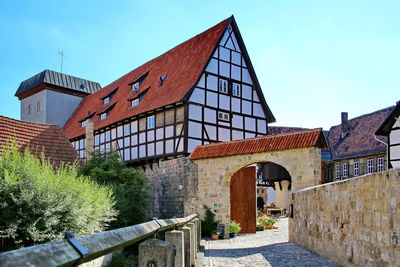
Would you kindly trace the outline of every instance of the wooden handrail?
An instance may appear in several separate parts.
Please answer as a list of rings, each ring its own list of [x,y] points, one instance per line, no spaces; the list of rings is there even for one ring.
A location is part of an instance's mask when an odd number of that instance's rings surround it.
[[[79,264],[87,262],[108,254],[125,247],[131,245],[152,235],[160,231],[164,231],[179,226],[183,225],[198,217],[197,213],[183,218],[155,220],[140,224],[108,231],[76,237],[76,240],[90,253],[82,259],[80,255],[67,240],[61,240],[38,245],[0,253],[0,266],[71,266],[78,262]]]

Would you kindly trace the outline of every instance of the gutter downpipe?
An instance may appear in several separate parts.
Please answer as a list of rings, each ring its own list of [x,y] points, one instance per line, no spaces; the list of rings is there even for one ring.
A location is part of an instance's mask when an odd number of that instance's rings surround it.
[[[389,168],[389,164],[388,149],[388,144],[383,141],[378,139],[376,135],[374,133],[374,136],[375,140],[385,145],[386,147],[386,161],[385,166],[387,171]]]

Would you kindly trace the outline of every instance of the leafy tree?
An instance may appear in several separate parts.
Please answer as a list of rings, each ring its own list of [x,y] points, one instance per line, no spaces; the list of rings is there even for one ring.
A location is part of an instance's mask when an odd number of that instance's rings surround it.
[[[79,177],[76,166],[62,166],[55,171],[48,161],[39,159],[27,150],[21,154],[17,145],[13,143],[4,145],[2,149],[2,156],[0,156],[0,238],[6,241],[0,251],[4,251],[51,241],[63,238],[64,231],[74,231],[76,235],[88,234],[105,230],[118,213],[113,207],[115,202],[112,196],[112,191],[106,186],[102,186],[86,177]]]
[[[119,213],[117,220],[111,224],[113,228],[118,228],[132,225],[144,222],[146,218],[146,210],[149,204],[149,197],[150,187],[147,180],[142,173],[135,169],[126,166],[125,162],[120,160],[117,152],[106,152],[94,151],[91,158],[80,170],[81,174],[89,176],[97,182],[108,185],[112,188],[116,202],[116,208],[118,209]]]

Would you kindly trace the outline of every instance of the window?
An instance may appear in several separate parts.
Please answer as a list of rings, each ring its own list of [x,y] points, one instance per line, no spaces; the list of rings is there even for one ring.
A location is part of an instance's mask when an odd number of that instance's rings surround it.
[[[110,101],[110,97],[106,97],[105,99],[104,97],[103,104],[105,105],[109,103]]]
[[[378,163],[377,170],[379,172],[383,172],[384,170],[384,159],[385,158],[381,157],[377,159]]]
[[[354,176],[359,176],[360,174],[359,162],[357,161],[355,161],[354,164]]]
[[[139,89],[140,85],[140,84],[141,83],[137,82],[135,83],[134,83],[131,85],[132,91],[137,91]]]
[[[141,99],[137,98],[131,101],[131,105],[132,107],[136,107],[138,104],[139,106],[140,100]]]
[[[227,95],[228,91],[228,81],[223,79],[220,79],[219,82],[219,91],[223,93],[226,93]]]
[[[40,112],[40,107],[41,109],[40,104],[41,106],[41,101],[38,101],[37,104],[37,112]]]
[[[230,117],[228,113],[222,112],[218,112],[218,119],[221,120],[226,121],[230,121]]]
[[[147,118],[147,128],[150,129],[155,127],[155,117],[154,115]]]
[[[105,112],[100,115],[100,120],[103,120],[107,118],[107,113]]]
[[[232,85],[232,94],[233,96],[237,96],[240,97],[241,95],[240,84],[234,83]]]
[[[373,173],[374,169],[374,159],[368,159],[367,162],[367,174],[369,174]]]
[[[86,120],[81,122],[81,126],[82,128],[86,126]]]
[[[348,177],[348,163],[343,163],[342,167],[342,171],[343,177]]]
[[[341,169],[340,164],[337,164],[336,167],[336,179],[340,179]]]
[[[28,115],[31,115],[33,111],[33,105],[31,104],[29,104],[28,109]]]

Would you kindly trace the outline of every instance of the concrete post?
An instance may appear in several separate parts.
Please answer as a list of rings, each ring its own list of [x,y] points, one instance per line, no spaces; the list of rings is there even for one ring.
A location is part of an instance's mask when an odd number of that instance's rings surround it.
[[[192,252],[190,248],[191,247],[190,242],[191,244],[191,230],[189,227],[185,226],[181,228],[181,230],[184,234],[184,257],[185,255],[184,259],[185,267],[191,267],[191,263],[193,256]]]
[[[139,245],[139,266],[157,266],[174,267],[174,250],[173,245],[165,241],[156,239],[150,239],[143,242]]]
[[[186,224],[191,230],[191,234],[190,245],[191,255],[193,255],[193,257],[191,259],[191,266],[194,266],[195,262],[195,258],[197,258],[197,252],[196,248],[197,240],[197,231],[196,231],[197,226],[192,222],[190,222]]]
[[[166,241],[174,246],[175,250],[175,267],[184,267],[184,258],[185,260],[184,253],[184,234],[182,231],[172,230],[174,231],[169,231],[165,233],[165,241]]]
[[[197,252],[201,251],[200,250],[201,234],[201,220],[198,218],[196,218],[192,220],[196,225],[197,238],[196,251]]]

